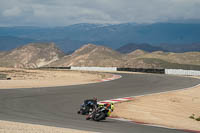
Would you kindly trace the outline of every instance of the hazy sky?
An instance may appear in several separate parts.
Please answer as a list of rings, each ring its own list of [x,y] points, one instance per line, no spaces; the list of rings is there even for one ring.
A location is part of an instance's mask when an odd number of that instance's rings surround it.
[[[128,22],[143,23],[166,22],[196,20],[200,20],[200,0],[0,0],[0,26],[28,25],[29,26],[61,26],[78,23],[124,23]]]

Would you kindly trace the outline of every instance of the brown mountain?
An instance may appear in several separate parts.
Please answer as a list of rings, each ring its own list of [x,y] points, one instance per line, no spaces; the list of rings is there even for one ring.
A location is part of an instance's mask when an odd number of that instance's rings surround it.
[[[144,55],[148,53],[148,52],[138,49],[132,52],[127,54],[129,57],[136,57]]]
[[[123,57],[125,56],[109,48],[101,46],[99,46],[91,44],[86,44],[88,45],[85,45],[70,55],[63,57],[62,59],[51,64],[50,66],[94,66],[107,67],[122,66],[124,61]]]
[[[172,63],[184,64],[193,65],[200,65],[200,52],[193,52],[177,53],[171,53],[170,51],[170,53],[158,51],[157,52],[149,53],[141,56],[138,58],[154,59],[158,59]]]
[[[89,44],[85,45],[70,55],[66,55],[61,51],[52,43],[32,43],[8,52],[0,52],[0,66],[9,67],[17,67],[34,68],[44,66],[88,66],[111,67],[121,67],[144,68],[170,68],[193,69],[200,69],[200,52],[173,53],[166,52],[160,51],[156,51],[151,53],[143,51],[138,49],[128,54],[122,54],[109,48],[102,46],[98,46],[93,44]]]
[[[80,48],[70,55],[64,57],[59,60],[52,63],[48,66],[90,66],[111,67],[122,67],[143,68],[173,68],[194,69],[200,69],[200,52],[177,53],[169,53],[161,51],[158,51],[150,53],[138,49],[128,54],[120,54],[120,53],[113,50],[112,49],[101,46],[97,46],[92,44],[87,44]]]
[[[0,58],[4,56],[7,52],[2,51],[1,53],[0,51]]]
[[[8,67],[27,68],[35,68],[50,64],[50,63],[60,59],[60,58],[64,56],[64,53],[57,48],[54,43],[30,43],[30,44],[20,47],[8,52],[0,54],[0,66],[3,67]]]
[[[148,68],[165,68],[184,69],[200,69],[200,52],[194,52],[176,53],[171,53],[160,51],[158,51],[150,53],[146,53],[139,51],[140,52],[135,51],[131,53],[130,53],[128,57],[129,57],[127,62],[125,66],[135,67]],[[138,56],[137,52],[141,54]]]

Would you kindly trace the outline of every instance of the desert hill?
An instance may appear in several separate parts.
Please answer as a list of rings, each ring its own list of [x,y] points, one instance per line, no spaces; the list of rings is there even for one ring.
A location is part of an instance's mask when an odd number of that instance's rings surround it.
[[[178,53],[166,52],[160,51],[156,51],[151,53],[145,52],[141,50],[137,50],[128,54],[128,58],[125,66],[133,67],[152,68],[165,68],[184,69],[192,69],[196,70],[196,69],[200,70],[200,52],[192,52]]]
[[[0,50],[0,58],[4,56],[7,52],[1,52]]]
[[[171,53],[160,51],[156,51],[151,53],[141,50],[138,49],[128,54],[122,54],[111,49],[103,46],[99,46],[92,44],[87,44],[80,48],[70,55],[66,56],[61,59],[50,64],[49,66],[91,66],[112,67],[122,67],[143,68],[173,68],[194,69],[200,69],[200,63],[199,59],[200,55],[200,52],[175,53]]]
[[[31,43],[18,48],[17,48],[5,53],[4,52],[0,54],[0,66],[5,67],[9,67],[26,68],[34,68],[43,66],[60,59],[60,58],[64,56],[64,53],[57,48],[54,43]]]
[[[134,57],[132,58],[144,55],[148,53],[149,52],[147,52],[143,50],[138,49],[134,51],[131,51],[133,52],[126,54],[130,57]]]
[[[91,44],[86,44],[88,45],[85,45],[70,55],[66,56],[59,60],[50,64],[50,66],[95,66],[108,67],[120,66],[122,65],[124,60],[123,57],[125,55],[120,54],[120,53],[113,50],[109,48],[101,46],[99,46]]]
[[[159,51],[155,52],[149,53],[148,54],[144,54],[140,56],[139,57],[139,58],[154,59],[158,59],[172,63],[184,64],[193,65],[200,65],[200,52],[190,52],[180,53],[176,53],[168,52],[170,53]]]
[[[186,69],[196,69],[200,70],[200,52],[192,52],[178,53],[166,52],[160,51],[148,52],[138,49],[134,51],[127,54],[123,54],[106,47],[92,44],[88,44],[83,46],[79,49],[69,55],[64,55],[64,53],[57,48],[54,43],[48,43],[44,44],[40,43],[32,43],[27,45],[20,47],[8,52],[0,52],[0,66],[7,67],[16,67],[31,68],[35,68],[45,66],[57,67],[68,66],[88,66],[111,67],[120,67],[143,68],[163,68]]]

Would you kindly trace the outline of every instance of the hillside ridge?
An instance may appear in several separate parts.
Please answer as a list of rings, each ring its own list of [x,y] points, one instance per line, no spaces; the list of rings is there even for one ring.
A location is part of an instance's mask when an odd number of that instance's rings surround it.
[[[0,66],[3,67],[8,67],[25,68],[35,68],[43,66],[60,59],[60,58],[64,56],[64,53],[60,50],[58,49],[54,43],[29,43],[29,44],[22,46],[19,47],[7,52],[2,55],[0,53],[0,62],[1,62]]]
[[[120,67],[143,68],[174,68],[199,69],[200,71],[200,52],[192,52],[178,53],[158,51],[151,52],[147,52],[143,50],[138,49],[131,52],[127,54],[124,54],[107,47],[93,44],[89,43],[76,50],[70,55],[66,55],[60,50],[57,47],[54,43],[32,43],[20,47],[7,52],[0,52],[0,62],[1,62],[0,66],[5,67],[33,68],[41,67],[45,66],[58,67],[81,66],[87,66],[110,67]]]

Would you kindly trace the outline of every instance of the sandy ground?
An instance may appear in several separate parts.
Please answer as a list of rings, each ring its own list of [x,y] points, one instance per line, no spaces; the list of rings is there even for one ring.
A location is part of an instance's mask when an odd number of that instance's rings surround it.
[[[18,123],[14,122],[2,121],[0,119],[0,133],[91,133],[93,132],[85,131],[77,130],[73,129],[61,128],[46,126],[30,124]]]
[[[195,114],[195,118],[196,118],[200,117],[200,86],[199,86],[192,88],[188,89],[169,92],[159,94],[155,94],[137,97],[134,100],[127,102],[115,104],[115,110],[112,114],[113,117],[118,117],[132,120],[138,122],[142,122],[170,127],[173,128],[183,129],[198,130],[200,131],[200,121],[197,121],[193,119],[189,118],[192,114]]]
[[[22,69],[4,68],[0,68],[0,73],[3,74],[7,74],[7,77],[11,78],[11,80],[0,80],[0,89],[17,88],[29,88],[40,87],[59,86],[63,86],[81,84],[94,83],[100,80],[100,79],[112,77],[112,76],[113,75],[109,74],[94,72],[72,71],[68,70],[28,70]]]

